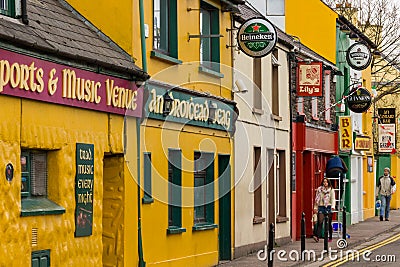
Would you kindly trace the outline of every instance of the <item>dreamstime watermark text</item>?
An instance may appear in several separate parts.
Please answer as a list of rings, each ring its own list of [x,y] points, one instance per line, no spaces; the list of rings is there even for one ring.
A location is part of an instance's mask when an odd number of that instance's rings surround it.
[[[268,252],[266,245],[264,249],[258,251],[257,256],[258,260],[263,261],[271,260],[273,259],[284,262],[291,261],[295,262],[298,261],[302,261],[315,262],[328,260],[333,261],[340,260],[358,262],[362,261],[369,262],[396,262],[396,255],[373,255],[373,252],[369,250],[360,251],[352,249],[344,250],[345,246],[341,247],[344,242],[339,238],[338,243],[338,249],[328,248],[328,250],[323,250],[319,252],[315,250],[306,250],[302,251],[294,250],[276,250],[274,249]]]

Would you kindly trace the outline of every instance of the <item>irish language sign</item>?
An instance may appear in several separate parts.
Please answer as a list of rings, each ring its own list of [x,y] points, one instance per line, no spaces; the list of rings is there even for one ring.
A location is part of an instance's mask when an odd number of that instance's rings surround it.
[[[93,203],[94,181],[94,144],[88,144],[76,143],[76,169],[75,192],[76,203],[75,220],[75,236],[78,237],[84,236],[88,236],[92,234],[93,214]]]
[[[143,96],[143,91],[138,89],[136,85],[133,81],[108,76],[85,70],[74,68],[0,49],[0,94],[32,99],[47,102],[112,113],[137,117],[141,117]]]

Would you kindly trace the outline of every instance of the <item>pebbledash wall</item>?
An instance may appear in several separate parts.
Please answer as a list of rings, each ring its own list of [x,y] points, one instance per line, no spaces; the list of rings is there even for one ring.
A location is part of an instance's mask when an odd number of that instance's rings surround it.
[[[68,66],[5,50],[0,48],[0,104],[1,108],[0,139],[0,165],[3,170],[0,179],[1,219],[0,230],[2,242],[0,249],[0,266],[29,266],[38,254],[47,257],[52,266],[100,266],[107,262],[107,257],[117,258],[118,251],[119,261],[131,260],[137,262],[136,253],[124,254],[124,250],[137,251],[137,231],[124,232],[124,225],[137,221],[136,196],[136,189],[133,177],[136,171],[135,160],[129,167],[120,155],[124,152],[123,138],[124,114],[128,114],[125,126],[135,132],[136,118],[141,116],[142,108],[142,91],[138,89],[133,81],[109,76]],[[136,134],[130,144],[132,157],[136,158]],[[9,176],[4,177],[6,165],[10,166]],[[135,241],[124,243],[127,236]],[[124,202],[129,203],[122,209]]]

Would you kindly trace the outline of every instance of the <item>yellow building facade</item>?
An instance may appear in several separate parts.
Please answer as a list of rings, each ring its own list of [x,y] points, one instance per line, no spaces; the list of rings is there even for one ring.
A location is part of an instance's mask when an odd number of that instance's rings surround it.
[[[136,84],[147,79],[148,75],[136,66],[129,55],[116,47],[115,43],[103,35],[84,18],[78,15],[69,4],[54,1],[41,3],[27,0],[28,20],[16,18],[12,12],[0,11],[9,18],[1,20],[2,26],[10,29],[0,37],[0,104],[2,108],[0,128],[0,164],[5,167],[0,181],[1,219],[0,230],[2,241],[0,248],[0,266],[84,266],[131,265],[139,260],[137,253],[130,253],[138,250],[138,243],[124,241],[138,238],[137,186],[135,182],[137,175],[137,123],[142,116],[143,92]],[[125,139],[127,131],[132,132],[130,140]],[[130,152],[123,158],[128,146]],[[125,227],[134,224],[136,228]]]
[[[286,0],[285,5],[285,32],[298,38],[301,43],[325,58],[331,62],[336,62],[336,19],[339,15],[321,1],[319,0]]]
[[[400,164],[399,141],[400,135],[398,130],[399,124],[399,115],[398,102],[400,99],[397,94],[388,94],[382,97],[379,95],[395,87],[398,82],[398,78],[400,75],[400,71],[392,66],[385,60],[381,58],[377,58],[379,63],[374,68],[378,70],[381,69],[381,71],[377,71],[375,76],[373,77],[372,81],[376,88],[379,100],[375,102],[376,114],[378,113],[378,109],[383,108],[395,108],[395,118],[396,140],[394,145],[395,151],[384,153],[378,153],[378,157],[381,162],[380,167],[377,174],[377,178],[383,175],[383,167],[390,167],[391,171],[391,175],[395,180],[397,187],[399,183],[398,178],[400,175],[400,170],[397,165]],[[397,191],[392,197],[391,204],[391,209],[398,209],[400,206],[400,195]],[[379,146],[379,133],[378,128],[375,134],[375,138]],[[377,127],[383,122],[377,115],[376,121]]]
[[[141,213],[143,256],[146,266],[215,266],[219,260],[230,259],[233,254],[234,225],[233,220],[234,208],[233,171],[233,140],[235,113],[235,104],[232,100],[232,84],[231,55],[232,51],[231,20],[230,10],[235,7],[235,1],[143,1],[143,14],[138,1],[120,1],[116,3],[108,1],[100,1],[95,6],[87,1],[69,0],[75,8],[120,45],[126,51],[137,58],[136,63],[142,66],[153,78],[144,85],[148,96],[144,109],[146,119],[142,122],[140,134],[141,144]],[[141,47],[141,25],[144,29],[145,47]],[[137,243],[137,236],[133,236],[125,243]],[[145,58],[136,57],[144,51]],[[142,13],[144,25],[139,24]]]

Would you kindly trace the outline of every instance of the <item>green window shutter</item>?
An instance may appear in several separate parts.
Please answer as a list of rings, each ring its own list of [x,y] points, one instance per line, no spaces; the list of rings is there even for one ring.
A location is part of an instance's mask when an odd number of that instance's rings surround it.
[[[181,191],[181,171],[182,167],[181,158],[181,150],[169,149],[168,156],[168,181],[169,179],[168,188],[169,210],[169,226],[182,227],[182,221],[181,216],[182,218],[181,209],[182,200]]]
[[[170,56],[176,58],[178,57],[177,22],[177,0],[154,0],[153,3],[153,48],[159,52]]]
[[[219,72],[221,67],[219,66],[220,60],[220,42],[219,37],[201,37],[200,58],[201,64],[206,67],[214,71]],[[201,18],[200,33],[202,35],[218,35],[220,30],[219,27],[219,10],[213,6],[208,4],[204,2],[201,2],[201,7],[200,14]]]
[[[178,43],[177,22],[177,1],[175,0],[170,0],[169,3],[169,26],[170,24],[169,31],[169,48],[170,56],[176,58],[178,58]]]
[[[220,70],[220,38],[211,38],[211,53],[212,69],[215,71],[219,72]],[[218,10],[215,10],[211,11],[211,34],[219,34],[219,12]]]
[[[31,195],[34,196],[47,196],[47,155],[44,151],[39,153],[31,153]]]
[[[144,197],[148,199],[152,198],[152,168],[151,157],[151,153],[144,152]]]
[[[194,211],[194,223],[213,223],[214,221],[214,179],[214,153],[195,152],[194,159],[195,164],[194,169],[194,202],[195,206]]]

